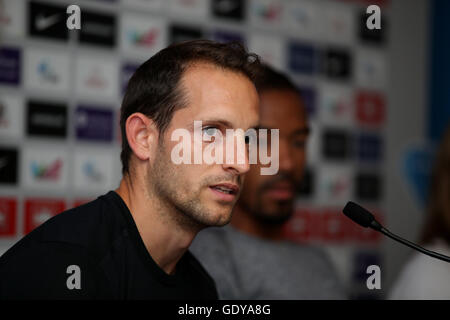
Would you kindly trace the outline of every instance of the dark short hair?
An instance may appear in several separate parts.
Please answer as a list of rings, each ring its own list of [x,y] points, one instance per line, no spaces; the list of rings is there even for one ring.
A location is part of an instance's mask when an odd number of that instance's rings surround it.
[[[138,68],[129,81],[121,107],[120,124],[122,139],[122,146],[121,157],[123,174],[129,173],[129,161],[132,152],[126,137],[125,123],[128,117],[135,112],[141,112],[154,121],[161,136],[167,128],[175,111],[187,106],[187,102],[183,93],[180,83],[183,74],[188,67],[198,62],[211,64],[215,66],[242,74],[255,84],[260,71],[260,58],[255,54],[249,53],[243,45],[238,42],[220,43],[208,40],[194,40],[173,44],[158,52]]]
[[[300,94],[300,90],[296,86],[290,79],[289,77],[270,66],[266,64],[261,64],[261,71],[256,83],[256,87],[259,93],[264,91],[273,89],[278,90],[289,90],[294,91]]]

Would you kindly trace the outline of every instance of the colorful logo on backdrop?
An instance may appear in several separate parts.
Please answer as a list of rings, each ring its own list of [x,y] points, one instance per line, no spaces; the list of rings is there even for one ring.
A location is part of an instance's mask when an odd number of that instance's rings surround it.
[[[0,200],[0,237],[5,237],[14,236],[16,232],[17,210],[17,201],[15,198],[1,197]]]
[[[113,113],[112,109],[105,107],[97,107],[81,105],[77,107],[75,114],[75,130],[77,139],[82,140],[104,141],[107,142],[112,141],[113,137]]]
[[[136,46],[151,46],[155,45],[159,31],[158,29],[152,29],[146,31],[140,32],[136,30],[130,30],[127,35],[129,42]]]
[[[24,183],[25,187],[49,191],[63,190],[68,186],[67,150],[61,147],[38,147],[35,146],[23,149],[23,165],[22,170],[24,177]]]
[[[91,160],[84,163],[82,167],[83,172],[86,177],[87,177],[89,181],[96,183],[102,182],[105,178],[101,171],[99,169],[95,162]]]
[[[259,0],[257,1],[252,1],[250,10],[251,16],[251,20],[255,23],[262,24],[271,24],[271,25],[280,23],[282,18],[283,10],[283,5],[279,1],[269,0]]]
[[[8,147],[0,147],[0,185],[4,184],[13,185],[17,184],[18,180],[18,151],[16,148]]]
[[[94,99],[105,99],[116,100],[119,88],[119,69],[116,61],[112,59],[106,58],[83,56],[77,56],[76,83],[76,92],[78,96],[87,97]]]
[[[25,53],[25,83],[28,88],[37,91],[44,91],[67,94],[69,91],[70,59],[66,52],[55,52],[34,48],[29,48]]]
[[[108,151],[101,151],[77,150],[74,159],[74,166],[75,174],[74,183],[75,189],[82,191],[91,190],[89,191],[106,192],[108,188],[112,188],[114,172],[113,157]]]
[[[355,37],[355,26],[354,11],[347,6],[335,5],[325,5],[321,12],[321,18],[320,20],[323,24],[323,34],[328,42],[338,44],[340,45],[345,44],[353,44]]]
[[[16,86],[20,84],[21,80],[21,53],[19,49],[11,47],[0,47],[0,84],[14,85]]]
[[[116,36],[115,38],[117,28],[116,17],[113,15],[96,13],[84,10],[82,12],[82,27],[79,32],[79,43],[112,48],[115,47],[116,43]]]
[[[108,83],[106,78],[102,76],[100,68],[95,67],[88,75],[85,79],[85,87],[102,90],[108,86]]]
[[[26,199],[25,204],[25,209],[24,234],[27,234],[45,222],[49,219],[65,210],[65,201],[61,199]]]
[[[318,173],[318,196],[320,201],[326,203],[334,203],[339,204],[344,202],[351,198],[352,194],[352,173],[351,169],[347,166],[339,166],[335,167],[331,166],[325,166],[327,167],[322,167]]]
[[[52,4],[44,4],[34,1],[30,1],[28,4],[29,19],[28,24],[28,31],[31,36],[46,38],[54,40],[61,40],[66,41],[68,38],[68,29],[66,25],[66,21],[67,17],[66,12],[66,7]]]
[[[167,33],[165,21],[159,18],[148,19],[147,15],[138,15],[124,14],[122,18],[121,37],[121,48],[128,56],[132,56],[137,59],[147,60],[147,59],[167,45]]]
[[[369,228],[362,228],[346,217],[342,212],[342,208],[317,208],[313,209],[299,208],[295,211],[292,217],[284,227],[284,234],[286,238],[299,243],[334,243],[338,244],[353,243],[379,244],[381,240],[381,234]],[[377,220],[382,223],[383,217],[378,210],[372,210]]]
[[[321,88],[320,103],[320,118],[324,123],[345,126],[352,126],[354,122],[354,97],[352,89],[344,86],[330,86],[328,85]]]
[[[39,180],[56,181],[60,178],[61,174],[61,170],[63,166],[63,161],[59,158],[49,163],[45,162],[32,161],[30,165],[32,174],[35,180]]]
[[[67,134],[67,107],[63,104],[47,103],[45,102],[29,101],[27,108],[27,133],[31,136],[46,136],[58,138],[65,138]]]
[[[53,84],[57,83],[59,79],[58,75],[55,71],[55,69],[51,66],[49,61],[47,60],[43,60],[38,64],[37,69],[37,71],[41,78],[42,79],[49,82]]]
[[[321,25],[321,19],[319,19],[322,9],[317,3],[312,1],[310,2],[291,1],[286,3],[285,13],[283,17],[286,28],[291,31],[296,35],[302,38],[311,39],[318,35],[318,30]]]
[[[375,92],[361,91],[356,94],[356,118],[360,125],[374,126],[377,127],[383,125],[385,120],[385,100],[383,95]]]

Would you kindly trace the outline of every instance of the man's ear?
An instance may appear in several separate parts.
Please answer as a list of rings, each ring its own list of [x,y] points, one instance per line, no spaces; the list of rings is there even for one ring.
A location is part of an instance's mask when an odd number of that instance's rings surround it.
[[[140,160],[145,161],[152,158],[157,146],[158,140],[158,131],[156,126],[152,119],[141,113],[137,112],[132,114],[127,118],[125,126],[126,130],[126,136],[128,140],[128,143],[135,156]]]

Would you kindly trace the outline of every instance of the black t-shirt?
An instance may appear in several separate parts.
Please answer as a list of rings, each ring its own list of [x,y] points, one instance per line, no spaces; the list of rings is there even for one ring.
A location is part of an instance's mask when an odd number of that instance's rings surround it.
[[[146,299],[218,299],[214,281],[188,250],[179,261],[174,275],[168,275],[154,261],[144,245],[129,209],[117,193],[110,192],[82,206],[68,210],[50,219],[19,241],[0,258],[0,299]]]

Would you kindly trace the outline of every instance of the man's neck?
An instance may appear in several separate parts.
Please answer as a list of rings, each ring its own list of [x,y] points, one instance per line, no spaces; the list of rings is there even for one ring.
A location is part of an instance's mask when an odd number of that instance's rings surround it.
[[[267,240],[274,241],[279,241],[283,239],[283,229],[281,225],[273,225],[265,224],[260,221],[256,218],[249,212],[239,206],[235,206],[231,221],[231,225],[235,228],[250,235]]]
[[[131,185],[129,176],[124,176],[119,186],[115,191],[123,200],[129,209],[131,213],[141,237],[148,251],[152,258],[167,274],[171,274],[175,273],[175,269],[178,262],[186,251],[197,233],[191,230],[187,230],[178,224],[172,219],[173,213],[169,212],[167,208],[160,200],[153,196],[149,195],[145,187],[135,179]]]

